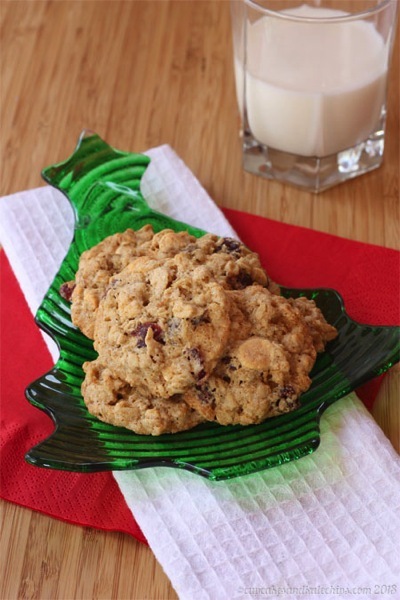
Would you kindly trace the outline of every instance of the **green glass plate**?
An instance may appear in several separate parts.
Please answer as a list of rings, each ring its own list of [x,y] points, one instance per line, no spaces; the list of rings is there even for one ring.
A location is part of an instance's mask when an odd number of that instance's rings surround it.
[[[312,386],[301,398],[301,407],[294,412],[273,418],[255,426],[222,426],[212,423],[201,425],[189,431],[155,437],[138,435],[128,430],[103,423],[88,413],[80,392],[83,376],[82,363],[96,357],[92,344],[71,322],[69,303],[60,296],[59,289],[62,283],[74,278],[80,254],[109,235],[129,228],[138,229],[149,222],[157,232],[162,229],[186,230],[200,237],[204,232],[169,218],[150,209],[140,193],[140,180],[150,160],[146,156],[116,151],[93,133],[83,133],[71,157],[62,163],[45,169],[42,175],[47,182],[66,194],[75,210],[76,220],[74,239],[62,264],[36,315],[37,324],[57,342],[60,350],[60,357],[53,369],[28,386],[26,392],[28,401],[51,416],[56,426],[52,435],[31,449],[26,456],[28,463],[49,468],[85,472],[108,470],[125,470],[162,465],[186,469],[214,480],[226,479],[272,467],[304,456],[316,450],[320,442],[319,422],[322,412],[333,403],[367,381],[384,372],[400,359],[400,328],[361,325],[348,318],[338,292],[327,289],[283,289],[284,295],[294,297],[303,295],[314,299],[328,321],[338,329],[339,335],[318,358],[312,373]]]

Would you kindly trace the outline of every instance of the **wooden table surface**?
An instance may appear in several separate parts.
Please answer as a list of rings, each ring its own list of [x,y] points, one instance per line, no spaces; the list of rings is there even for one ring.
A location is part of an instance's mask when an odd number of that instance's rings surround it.
[[[238,136],[239,124],[232,69],[229,2],[222,0],[178,1],[0,0],[1,28],[1,136],[1,196],[42,185],[41,168],[66,158],[72,151],[82,129],[92,129],[117,149],[140,152],[163,143],[170,144],[194,173],[218,205],[256,213],[266,217],[388,247],[399,249],[399,34],[396,43],[389,87],[388,124],[385,161],[380,169],[317,196],[245,173],[241,167],[241,151]],[[1,600],[26,599],[171,599],[177,596],[149,548],[125,534],[103,532],[67,524],[2,501]],[[376,418],[399,450],[399,413],[396,401],[387,402],[389,388],[399,384],[399,370],[389,375],[374,410]]]

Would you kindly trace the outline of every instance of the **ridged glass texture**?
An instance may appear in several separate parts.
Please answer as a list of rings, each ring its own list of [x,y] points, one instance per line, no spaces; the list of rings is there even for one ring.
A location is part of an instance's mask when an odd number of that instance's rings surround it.
[[[205,233],[150,210],[140,193],[140,181],[149,161],[146,156],[115,151],[95,134],[83,133],[74,154],[65,162],[45,169],[42,174],[46,181],[66,194],[75,209],[76,223],[74,239],[63,263],[36,315],[37,324],[55,339],[60,349],[60,357],[53,369],[27,387],[27,400],[53,417],[55,428],[51,436],[30,450],[26,456],[27,461],[38,466],[71,471],[90,472],[106,470],[127,470],[159,465],[186,469],[214,480],[226,479],[272,467],[304,456],[316,450],[320,442],[319,422],[322,412],[333,403],[367,381],[384,372],[400,359],[399,328],[361,325],[348,318],[338,292],[328,289],[302,290],[284,289],[283,294],[293,297],[303,295],[314,299],[326,317],[339,331],[339,335],[318,358],[312,373],[312,386],[301,398],[301,407],[294,412],[273,418],[254,426],[222,426],[212,423],[201,425],[189,431],[155,437],[138,435],[128,430],[105,424],[88,414],[79,389],[83,379],[82,363],[96,356],[91,341],[71,324],[69,303],[59,295],[60,284],[74,278],[80,254],[109,235],[129,228],[138,229],[148,222],[157,231],[168,227],[178,231],[184,229],[197,236]]]

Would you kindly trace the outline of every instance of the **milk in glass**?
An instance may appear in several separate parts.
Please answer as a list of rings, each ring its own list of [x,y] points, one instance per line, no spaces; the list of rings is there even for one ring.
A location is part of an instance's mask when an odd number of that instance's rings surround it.
[[[354,146],[366,139],[377,128],[385,102],[388,57],[387,48],[382,37],[372,24],[365,20],[350,20],[339,22],[291,21],[271,16],[263,16],[252,22],[247,23],[246,77],[244,82],[243,66],[235,56],[235,70],[238,100],[242,111],[244,96],[248,124],[253,136],[261,143],[271,148],[307,157],[324,157]],[[341,11],[304,5],[281,13],[300,17],[325,18],[344,16],[348,14]]]

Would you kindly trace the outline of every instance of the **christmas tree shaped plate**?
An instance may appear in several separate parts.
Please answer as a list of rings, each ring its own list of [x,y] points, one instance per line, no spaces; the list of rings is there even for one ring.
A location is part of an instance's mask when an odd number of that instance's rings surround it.
[[[186,469],[214,480],[225,479],[258,471],[300,458],[316,450],[320,442],[319,421],[324,410],[357,387],[384,372],[400,359],[399,328],[361,325],[348,318],[339,293],[328,289],[282,289],[283,294],[289,297],[305,296],[314,299],[328,321],[337,328],[339,335],[318,358],[312,372],[312,386],[301,397],[301,406],[293,412],[266,420],[262,424],[250,426],[221,426],[214,423],[202,424],[186,432],[156,436],[138,435],[129,430],[106,424],[89,414],[80,392],[83,376],[82,363],[96,357],[92,343],[71,322],[69,302],[59,295],[60,286],[66,281],[73,280],[81,253],[109,235],[131,228],[138,229],[150,223],[156,232],[169,227],[177,231],[184,230],[200,237],[204,232],[151,210],[140,193],[141,178],[149,162],[147,156],[116,151],[94,134],[81,135],[76,151],[65,162],[46,168],[43,172],[44,180],[67,195],[74,209],[76,218],[74,237],[68,252],[36,315],[37,324],[57,342],[61,355],[53,369],[29,385],[26,391],[28,401],[51,416],[54,422],[54,433],[27,452],[26,461],[38,466],[71,471],[90,472],[105,470],[127,470],[161,465]]]

